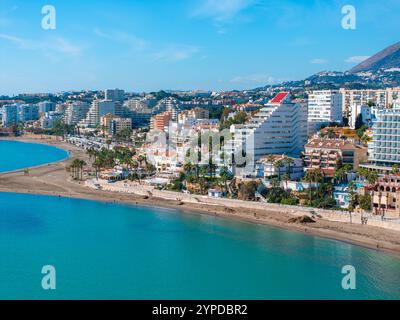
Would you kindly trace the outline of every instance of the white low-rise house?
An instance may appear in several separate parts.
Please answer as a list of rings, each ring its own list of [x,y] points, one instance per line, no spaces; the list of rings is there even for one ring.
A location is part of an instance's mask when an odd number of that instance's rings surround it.
[[[304,163],[302,159],[296,158],[291,158],[284,156],[267,156],[259,160],[256,164],[256,178],[267,178],[275,176],[282,177],[287,173],[292,181],[299,180],[304,177]],[[278,164],[282,165],[278,168]]]
[[[280,183],[280,187],[286,190],[290,190],[296,192],[303,192],[310,189],[311,188],[316,189],[319,187],[319,183],[312,183],[301,181],[281,181]],[[268,188],[272,187],[271,182],[267,180],[262,180],[264,185]]]
[[[114,181],[124,180],[124,179],[128,178],[129,174],[128,170],[125,168],[121,166],[116,166],[112,169],[110,169],[102,171],[99,175],[101,179],[102,179],[113,182]]]
[[[337,203],[338,207],[339,207],[343,209],[348,209],[350,205],[350,197],[349,188],[350,187],[342,185],[344,186],[336,186],[334,187],[333,196]]]
[[[208,196],[212,198],[222,198],[224,196],[224,192],[219,188],[213,188],[208,190]]]

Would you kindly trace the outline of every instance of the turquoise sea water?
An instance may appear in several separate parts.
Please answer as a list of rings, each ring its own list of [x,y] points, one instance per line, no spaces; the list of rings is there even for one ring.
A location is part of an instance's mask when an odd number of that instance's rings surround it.
[[[62,160],[68,157],[68,153],[61,149],[45,145],[12,141],[6,141],[0,140],[0,172],[12,171],[14,170],[41,165]]]
[[[400,260],[391,256],[348,244],[281,230],[269,227],[224,220],[213,217],[180,213],[172,210],[155,209],[52,197],[10,194],[0,194],[0,298],[15,299],[235,299],[391,299],[400,298]],[[41,270],[44,265],[54,265],[57,272],[57,290],[50,292],[41,289]],[[357,271],[357,291],[344,291],[341,286],[342,277],[341,270],[344,265],[353,265]]]
[[[381,253],[348,244],[268,227],[157,208],[149,208],[53,197],[0,193],[0,299],[400,299],[400,259]],[[12,170],[20,162],[20,168],[27,166],[29,162],[13,161],[12,153],[22,159],[20,150],[39,150],[33,146],[9,144],[16,152],[10,153],[0,141],[0,163],[13,162]],[[57,289],[53,291],[44,291],[41,286],[42,277],[41,270],[44,265],[53,265],[56,269]],[[342,267],[346,265],[353,265],[357,271],[357,289],[353,291],[342,290]],[[59,160],[54,154],[60,152],[46,148],[44,154],[35,152],[35,164]]]

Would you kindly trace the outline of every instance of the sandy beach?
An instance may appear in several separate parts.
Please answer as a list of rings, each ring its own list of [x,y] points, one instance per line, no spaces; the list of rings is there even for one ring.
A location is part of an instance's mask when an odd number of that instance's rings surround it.
[[[288,222],[293,216],[285,213],[270,211],[267,206],[265,210],[253,210],[255,218],[239,214],[248,209],[238,208],[228,208],[221,206],[205,206],[204,204],[184,203],[152,197],[146,197],[129,194],[114,193],[92,189],[85,186],[83,182],[72,181],[69,174],[65,169],[75,157],[90,163],[85,151],[55,138],[51,139],[43,136],[25,136],[20,138],[6,139],[15,141],[40,143],[55,146],[66,150],[71,154],[68,160],[32,168],[28,177],[23,170],[6,173],[0,173],[0,192],[46,195],[101,201],[122,203],[134,205],[171,208],[190,214],[205,214],[244,221],[252,223],[263,224],[294,231],[336,240],[362,246],[400,256],[400,232],[371,226],[364,226],[355,224],[335,222],[319,219],[314,224],[294,224]],[[262,218],[257,215],[262,213]]]

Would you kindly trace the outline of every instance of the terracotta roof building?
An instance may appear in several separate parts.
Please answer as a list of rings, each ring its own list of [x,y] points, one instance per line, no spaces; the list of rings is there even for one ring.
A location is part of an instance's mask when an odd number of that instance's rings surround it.
[[[305,162],[308,170],[313,169],[321,169],[327,177],[333,177],[336,169],[339,165],[351,165],[355,171],[358,169],[360,164],[368,159],[368,152],[367,148],[361,146],[349,140],[333,139],[329,139],[313,138],[305,147]]]

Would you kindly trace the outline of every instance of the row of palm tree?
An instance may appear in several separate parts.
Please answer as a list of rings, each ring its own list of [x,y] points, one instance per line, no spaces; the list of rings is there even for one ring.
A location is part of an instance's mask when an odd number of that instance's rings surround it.
[[[151,174],[155,172],[155,167],[147,161],[146,156],[140,155],[135,158],[133,157],[136,155],[136,151],[123,147],[117,147],[112,150],[108,148],[104,148],[99,151],[94,149],[90,149],[86,152],[88,154],[93,167],[95,171],[96,178],[98,178],[99,172],[106,169],[114,168],[117,163],[121,165],[126,167],[129,171],[134,170],[136,174],[132,174],[131,177],[140,179],[140,175],[138,173],[138,168],[143,168],[147,174]]]
[[[84,160],[78,159],[74,159],[71,164],[69,168],[70,171],[73,178],[73,179],[78,180],[82,180],[83,176],[83,169],[87,164]]]
[[[367,180],[369,184],[375,184],[378,178],[378,174],[365,168],[359,168],[356,173],[357,173],[358,178],[361,178]]]
[[[312,195],[314,187],[315,184],[324,182],[325,176],[322,170],[320,169],[315,169],[313,170],[308,170],[305,175],[304,180],[310,184],[309,189],[309,199],[311,202],[312,198]]]
[[[208,185],[213,184],[218,184],[222,187],[226,194],[229,193],[229,188],[228,181],[231,181],[232,176],[227,167],[220,168],[219,172],[219,176],[217,179],[217,166],[211,162],[208,164],[202,166],[189,162],[184,165],[183,170],[184,168],[183,179],[187,182],[196,182],[199,184],[202,194],[206,191]]]

